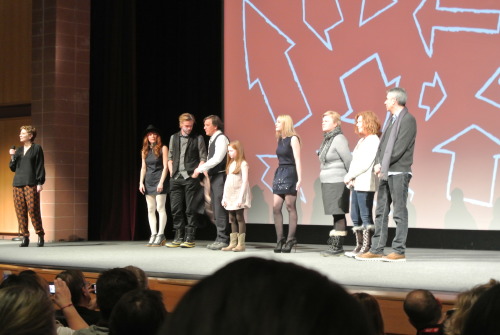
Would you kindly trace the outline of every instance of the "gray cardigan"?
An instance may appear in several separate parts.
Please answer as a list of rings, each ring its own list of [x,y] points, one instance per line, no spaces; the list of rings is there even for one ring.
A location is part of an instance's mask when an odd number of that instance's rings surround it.
[[[344,183],[344,177],[347,173],[349,169],[352,158],[351,152],[350,152],[347,139],[343,134],[339,134],[334,138],[326,155],[326,163],[320,162],[320,179],[321,183]]]

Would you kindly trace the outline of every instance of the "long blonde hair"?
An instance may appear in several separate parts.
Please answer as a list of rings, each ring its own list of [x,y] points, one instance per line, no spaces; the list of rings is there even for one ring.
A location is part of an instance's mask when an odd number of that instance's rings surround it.
[[[281,121],[282,127],[281,126],[281,131],[276,131],[276,137],[278,141],[280,138],[296,136],[299,140],[300,143],[300,138],[296,131],[295,132],[293,121],[290,115],[280,115],[277,117],[277,121]]]
[[[226,174],[229,174],[229,168],[232,162],[236,163],[235,171],[234,169],[233,174],[238,174],[241,170],[241,166],[244,161],[246,161],[244,152],[243,147],[243,146],[240,141],[236,140],[229,142],[228,147],[232,147],[236,152],[235,159],[231,158],[228,153],[226,167]]]

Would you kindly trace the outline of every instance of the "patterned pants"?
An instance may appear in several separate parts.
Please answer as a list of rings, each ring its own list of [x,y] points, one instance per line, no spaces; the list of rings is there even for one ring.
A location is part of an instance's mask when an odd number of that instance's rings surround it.
[[[40,208],[40,195],[37,191],[37,185],[33,186],[14,187],[13,190],[14,203],[21,234],[23,236],[29,237],[30,234],[28,228],[28,213],[29,213],[33,227],[35,228],[36,234],[45,235],[42,223]]]

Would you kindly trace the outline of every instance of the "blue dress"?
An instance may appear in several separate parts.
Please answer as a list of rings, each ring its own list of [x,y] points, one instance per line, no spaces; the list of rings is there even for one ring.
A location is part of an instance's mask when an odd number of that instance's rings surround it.
[[[159,157],[156,157],[153,150],[150,149],[145,159],[146,167],[146,172],[144,184],[145,188],[145,194],[150,195],[166,194],[168,189],[167,178],[165,178],[163,189],[164,190],[160,193],[157,192],[157,187],[160,181],[163,170],[163,158],[161,152]]]
[[[278,158],[279,164],[274,176],[273,185],[273,194],[296,194],[296,185],[298,181],[298,177],[291,142],[292,137],[287,137],[278,139],[278,145],[276,150],[276,154]]]

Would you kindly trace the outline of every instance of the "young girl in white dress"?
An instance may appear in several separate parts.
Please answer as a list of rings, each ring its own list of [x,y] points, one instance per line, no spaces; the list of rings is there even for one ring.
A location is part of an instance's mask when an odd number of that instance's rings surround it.
[[[230,243],[228,247],[221,249],[223,251],[232,251],[239,252],[245,250],[245,245],[246,225],[244,217],[244,208],[251,208],[251,196],[248,179],[248,174],[249,166],[245,159],[243,148],[240,142],[236,140],[229,143],[228,148],[228,155],[226,169],[227,177],[224,186],[224,191],[222,201],[222,205],[228,212],[231,226]]]

